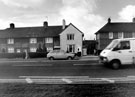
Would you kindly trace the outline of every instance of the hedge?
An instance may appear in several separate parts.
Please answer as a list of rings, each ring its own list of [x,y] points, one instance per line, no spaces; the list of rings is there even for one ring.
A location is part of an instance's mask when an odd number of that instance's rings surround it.
[[[25,53],[0,53],[0,58],[25,58]],[[32,52],[27,53],[29,54],[29,58],[45,58],[47,55],[47,53],[42,53]]]

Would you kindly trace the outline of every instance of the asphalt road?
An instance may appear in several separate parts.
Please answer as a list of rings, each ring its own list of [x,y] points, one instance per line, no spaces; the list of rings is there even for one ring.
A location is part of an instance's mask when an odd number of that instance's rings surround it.
[[[3,60],[5,61],[0,61],[0,82],[18,82],[37,83],[46,83],[53,84],[51,83],[57,84],[70,83],[70,84],[74,83],[78,84],[83,83],[117,83],[121,82],[128,83],[134,83],[135,81],[135,67],[134,65],[130,65],[124,66],[119,70],[113,70],[104,66],[100,64],[99,64],[97,60],[75,60],[71,61],[65,60],[56,60],[52,61],[42,60],[7,60],[9,61]]]
[[[134,97],[135,93],[135,65],[131,65],[123,66],[121,69],[117,70],[113,70],[104,66],[101,64],[99,64],[97,60],[75,60],[71,61],[65,60],[56,60],[52,61],[42,60],[37,60],[32,59],[34,60],[0,60],[0,89],[1,93],[0,93],[2,97],[6,94],[6,97],[10,97],[11,95],[15,97],[19,97],[32,95],[34,96],[38,95],[41,97],[64,97],[77,97],[127,97]]]

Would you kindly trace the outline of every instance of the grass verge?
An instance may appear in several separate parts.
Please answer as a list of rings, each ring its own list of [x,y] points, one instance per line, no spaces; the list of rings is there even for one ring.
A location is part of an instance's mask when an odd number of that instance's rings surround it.
[[[128,83],[130,84],[86,84],[66,85],[62,84],[64,85],[58,84],[59,85],[35,84],[18,84],[16,83],[12,84],[7,83],[3,84],[0,84],[0,97],[134,97],[135,93],[135,84],[131,83],[133,84]]]

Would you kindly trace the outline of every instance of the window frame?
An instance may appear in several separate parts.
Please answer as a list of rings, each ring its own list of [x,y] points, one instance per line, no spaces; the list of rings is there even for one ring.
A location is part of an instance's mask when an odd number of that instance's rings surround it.
[[[30,38],[30,44],[36,44],[37,42],[37,38]]]
[[[132,38],[135,38],[135,32],[132,32]]]
[[[37,48],[35,47],[30,47],[30,52],[36,52]]]
[[[8,53],[15,53],[15,51],[14,47],[9,47],[8,49]]]
[[[45,38],[45,43],[53,43],[53,38],[52,37],[49,37]]]
[[[75,35],[73,34],[67,34],[67,40],[74,40]]]
[[[109,32],[109,39],[113,39],[114,37],[114,36],[113,32]]]
[[[14,39],[13,38],[9,38],[8,40],[7,38],[7,44],[14,44]]]
[[[120,39],[124,38],[124,33],[122,32],[118,32],[118,38]]]

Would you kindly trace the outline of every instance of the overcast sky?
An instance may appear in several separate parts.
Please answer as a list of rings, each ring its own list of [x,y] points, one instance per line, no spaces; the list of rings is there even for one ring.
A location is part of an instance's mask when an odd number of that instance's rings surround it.
[[[44,21],[48,21],[49,26],[50,25],[61,25],[62,23],[62,19],[66,19],[66,24],[72,23],[84,33],[85,37],[85,39],[94,39],[95,36],[94,33],[99,30],[102,26],[106,24],[107,22],[108,17],[111,17],[113,23],[114,22],[131,22],[133,17],[135,17],[135,1],[133,0],[0,0],[0,29],[3,29],[8,28],[10,23],[15,23],[15,26],[18,27],[40,26],[42,26]]]

